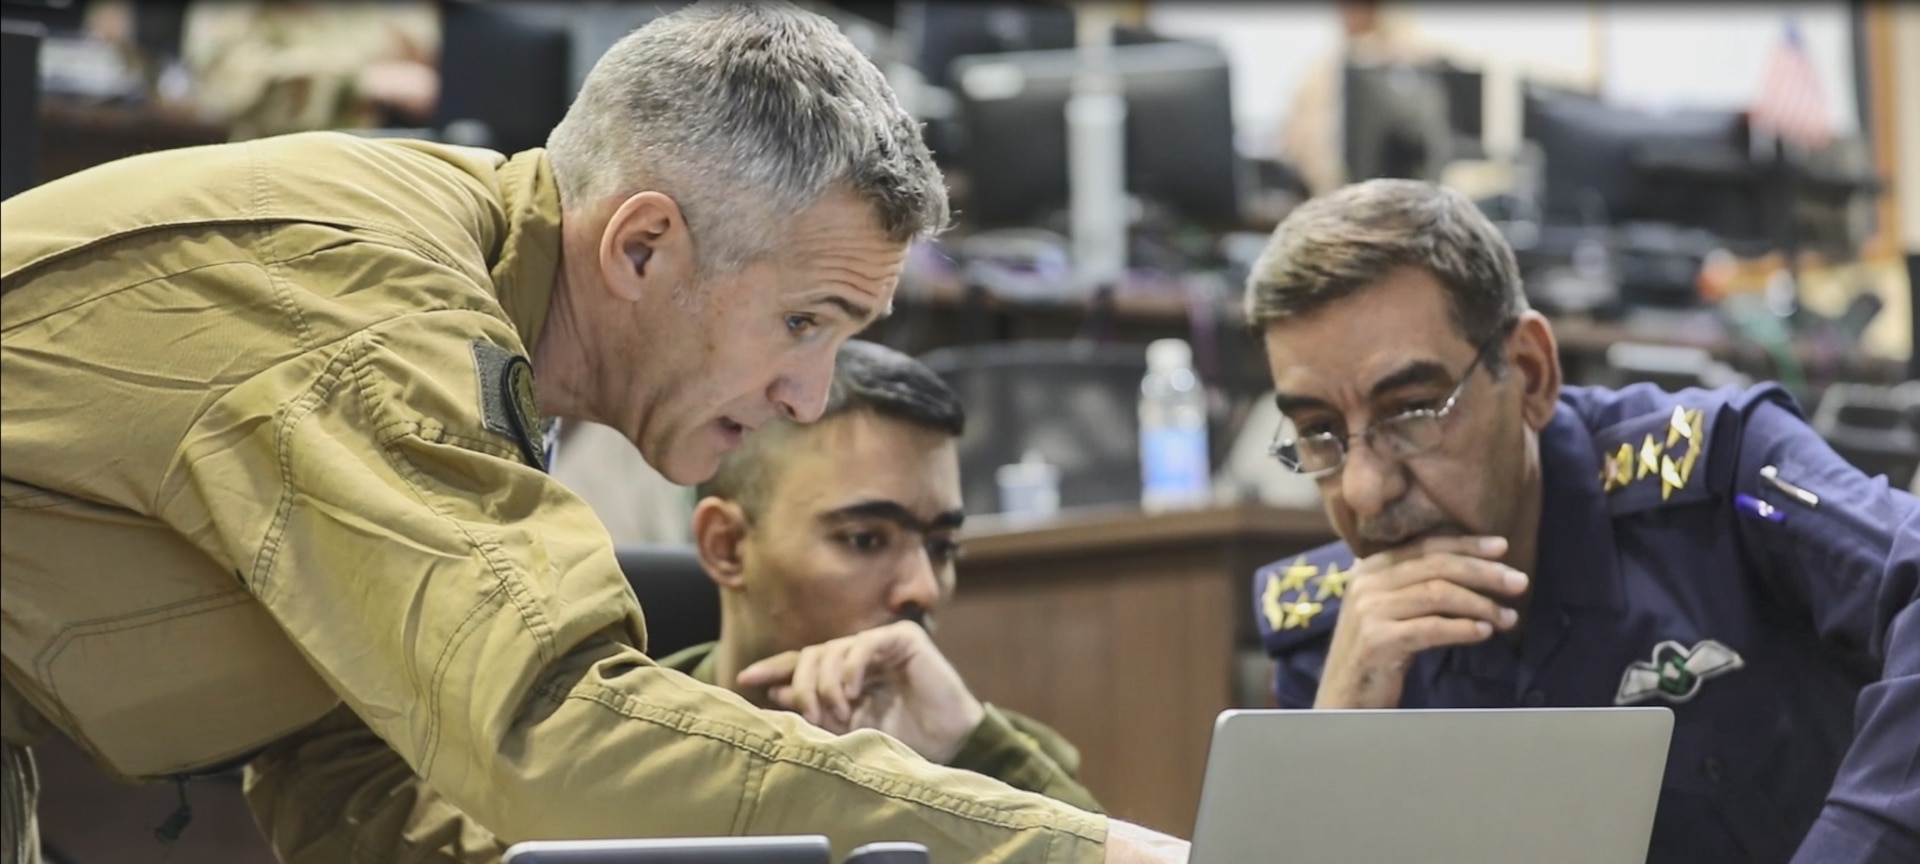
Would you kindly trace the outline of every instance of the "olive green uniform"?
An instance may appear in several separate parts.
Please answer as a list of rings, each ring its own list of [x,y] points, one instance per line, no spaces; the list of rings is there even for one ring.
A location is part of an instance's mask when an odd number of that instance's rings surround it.
[[[923,841],[943,861],[1099,861],[1104,819],[971,773],[931,765],[877,732],[833,737],[788,714],[764,711],[644,657],[644,620],[593,512],[538,468],[537,429],[499,358],[530,356],[558,272],[559,196],[542,151],[515,156],[416,142],[313,133],[131,157],[24,192],[0,204],[0,508],[0,655],[4,655],[4,741],[25,748],[56,728],[117,774],[141,779],[179,776],[252,759],[248,794],[281,853],[294,860],[465,860],[477,829],[509,842],[529,838],[825,832],[840,850],[882,839]],[[30,814],[27,796],[10,796],[5,807]]]
[[[1077,749],[1054,729],[1016,712],[986,704],[982,721],[972,731],[948,766],[990,776],[1014,787],[1039,793],[1089,811],[1100,812],[1096,799],[1076,780],[1080,757]],[[658,661],[662,666],[683,672],[703,683],[715,684],[715,642],[687,648]]]

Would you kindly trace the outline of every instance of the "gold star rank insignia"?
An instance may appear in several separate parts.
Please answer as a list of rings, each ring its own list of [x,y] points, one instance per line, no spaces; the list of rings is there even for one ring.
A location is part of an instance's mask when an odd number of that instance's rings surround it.
[[[1603,487],[1603,492],[1611,492],[1628,484],[1633,478],[1634,453],[1631,444],[1622,443],[1616,450],[1604,456],[1604,463],[1600,477]]]
[[[1330,597],[1339,598],[1344,596],[1344,591],[1352,573],[1348,571],[1342,571],[1337,564],[1330,565],[1327,571],[1319,578],[1314,597],[1315,601],[1324,601]]]
[[[1285,619],[1285,612],[1281,600],[1283,592],[1280,586],[1281,582],[1277,575],[1269,572],[1262,594],[1261,604],[1263,613],[1271,630],[1281,630]]]
[[[1313,577],[1319,572],[1316,566],[1304,563],[1304,556],[1300,556],[1280,573],[1278,581],[1278,592],[1297,591],[1304,592],[1307,580]]]
[[[1657,475],[1662,448],[1652,434],[1648,434],[1644,439],[1639,451],[1638,467],[1635,473],[1635,480],[1651,475]]]
[[[1281,608],[1284,613],[1284,622],[1279,629],[1303,628],[1308,626],[1315,615],[1323,609],[1323,604],[1302,600],[1297,602],[1281,604]]]
[[[1704,416],[1701,409],[1686,409],[1677,405],[1668,423],[1667,447],[1668,453],[1662,457],[1660,476],[1662,481],[1662,500],[1667,500],[1673,492],[1685,487],[1700,454],[1704,448]],[[1675,444],[1682,440],[1687,442],[1686,453],[1676,462],[1672,457]]]

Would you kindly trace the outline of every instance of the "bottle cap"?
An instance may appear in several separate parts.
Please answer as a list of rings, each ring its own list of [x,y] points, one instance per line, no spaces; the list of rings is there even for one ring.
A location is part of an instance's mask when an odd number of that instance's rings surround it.
[[[1167,338],[1152,341],[1148,346],[1146,356],[1149,369],[1158,370],[1177,368],[1190,368],[1192,364],[1192,354],[1190,346],[1185,340],[1174,338]]]

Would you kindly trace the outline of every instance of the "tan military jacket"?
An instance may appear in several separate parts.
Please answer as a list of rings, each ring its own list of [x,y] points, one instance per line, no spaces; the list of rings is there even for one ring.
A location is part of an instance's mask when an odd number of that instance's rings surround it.
[[[0,655],[4,656],[6,739],[27,744],[49,723],[122,776],[157,777],[197,771],[274,747],[260,762],[282,768],[249,795],[281,809],[263,822],[348,804],[363,817],[305,826],[305,840],[355,850],[354,860],[416,860],[340,834],[422,818],[402,787],[414,776],[499,838],[827,832],[841,851],[872,839],[920,840],[942,861],[1096,861],[1102,855],[1104,820],[971,773],[929,765],[882,734],[833,736],[657,665],[641,653],[645,625],[604,532],[587,506],[530,462],[526,382],[512,375],[539,333],[557,265],[559,206],[545,158],[319,132],[134,157],[21,193],[0,206]],[[358,755],[289,774],[328,740],[358,733]]]
[[[1099,812],[1097,800],[1076,780],[1080,759],[1078,749],[1055,729],[1017,712],[986,704],[983,719],[962,743],[961,749],[947,765],[992,777],[1020,789],[1036,792],[1090,811]],[[714,642],[689,647],[657,661],[663,666],[683,672],[704,684],[716,683]]]

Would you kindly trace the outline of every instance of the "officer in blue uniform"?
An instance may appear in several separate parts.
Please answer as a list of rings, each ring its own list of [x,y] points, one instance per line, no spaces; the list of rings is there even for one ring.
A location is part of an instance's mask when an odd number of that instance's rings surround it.
[[[1672,708],[1676,721],[1648,859],[1655,864],[1762,862],[1833,864],[1920,862],[1920,500],[1848,465],[1825,444],[1778,386],[1670,393],[1642,384],[1619,390],[1562,386],[1551,326],[1526,306],[1510,248],[1468,200],[1425,183],[1385,180],[1359,184],[1303,205],[1278,228],[1249,280],[1248,318],[1262,330],[1283,416],[1273,450],[1282,463],[1314,477],[1342,542],[1263,567],[1253,578],[1255,612],[1282,707],[1405,708],[1656,705]]]

